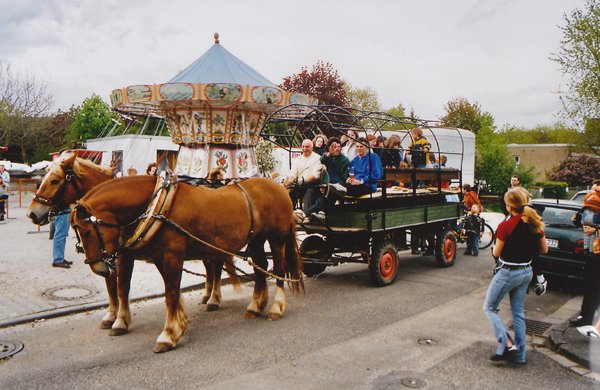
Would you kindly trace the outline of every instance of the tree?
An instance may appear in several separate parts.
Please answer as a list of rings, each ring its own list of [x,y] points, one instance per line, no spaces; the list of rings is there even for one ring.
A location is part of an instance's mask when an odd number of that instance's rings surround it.
[[[29,160],[29,154],[35,147],[36,141],[44,134],[40,134],[44,120],[44,115],[50,108],[52,104],[52,96],[48,93],[46,84],[30,74],[13,73],[10,64],[0,62],[0,145],[8,145],[13,152],[11,158],[25,162]]]
[[[504,143],[531,144],[565,143],[570,144],[579,145],[583,143],[582,134],[576,130],[557,123],[553,125],[537,126],[532,129],[519,128],[513,127],[504,127],[498,134]]]
[[[446,114],[440,118],[440,120],[443,126],[455,127],[469,130],[477,134],[484,124],[485,120],[493,119],[489,113],[482,113],[479,105],[477,102],[473,104],[469,102],[466,98],[460,97],[450,100],[444,107]]]
[[[485,127],[480,132],[476,139],[475,171],[475,175],[478,180],[484,180],[487,184],[488,188],[491,193],[499,193],[505,190],[510,182],[510,178],[514,171],[514,162],[511,158],[505,145],[499,139],[490,127]]]
[[[311,68],[310,72],[305,66],[301,69],[300,73],[285,77],[279,87],[288,91],[306,94],[318,99],[320,105],[329,105],[346,106],[348,102],[347,91],[345,87],[345,83],[340,77],[337,72],[330,63],[325,63],[319,61]]]
[[[98,138],[104,136],[116,124],[121,125],[116,114],[112,112],[108,104],[101,99],[98,95],[94,94],[90,98],[86,98],[80,108],[76,110],[74,119],[68,131],[66,139],[73,144],[80,144],[89,139]]]
[[[362,88],[353,88],[350,84],[346,83],[346,91],[348,99],[348,105],[353,108],[365,111],[376,112],[381,111],[381,107],[378,98],[377,92],[370,87]]]
[[[582,143],[588,151],[593,151],[593,148],[600,146],[600,118],[596,118],[592,119],[588,119],[584,128],[583,137]]]
[[[598,178],[598,172],[600,172],[600,157],[588,154],[573,154],[564,159],[560,164],[550,175],[551,180],[568,182],[569,186],[580,186],[589,185],[594,180]]]
[[[559,92],[562,105],[562,114],[578,123],[582,123],[587,119],[600,117],[600,44],[600,0],[586,0],[583,9],[574,9],[570,14],[564,16],[565,25],[560,27],[563,34],[559,51],[549,58],[558,63],[566,80],[565,89]]]

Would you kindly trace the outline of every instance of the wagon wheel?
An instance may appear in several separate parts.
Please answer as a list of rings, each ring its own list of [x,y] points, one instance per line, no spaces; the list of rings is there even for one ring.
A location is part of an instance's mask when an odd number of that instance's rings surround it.
[[[456,251],[457,247],[456,242],[456,237],[450,228],[444,228],[436,234],[435,256],[437,264],[441,267],[448,267],[453,266],[456,258]]]
[[[369,264],[370,277],[373,285],[380,287],[392,284],[396,279],[398,271],[398,255],[397,250],[394,244],[388,241],[383,241],[375,245]]]
[[[301,256],[304,257],[325,261],[329,259],[331,255],[331,250],[328,245],[323,239],[323,238],[317,235],[311,235],[304,239],[299,248]],[[305,275],[311,277],[320,274],[326,269],[327,265],[323,264],[318,264],[307,262],[303,262],[303,271]]]

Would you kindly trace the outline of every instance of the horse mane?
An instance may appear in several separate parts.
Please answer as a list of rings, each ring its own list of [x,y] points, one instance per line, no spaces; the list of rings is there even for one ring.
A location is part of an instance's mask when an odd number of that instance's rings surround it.
[[[77,175],[82,177],[87,175],[87,171],[84,169],[86,168],[94,170],[108,176],[113,176],[113,168],[106,166],[96,164],[89,160],[78,157],[76,157],[73,167],[74,171]]]

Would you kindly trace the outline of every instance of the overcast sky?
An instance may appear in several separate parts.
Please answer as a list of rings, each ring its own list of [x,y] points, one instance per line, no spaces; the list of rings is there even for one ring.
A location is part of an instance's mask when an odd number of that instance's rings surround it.
[[[319,60],[332,63],[342,78],[357,88],[371,87],[376,91],[384,109],[402,104],[423,119],[437,119],[444,114],[443,105],[454,97],[464,97],[491,113],[500,127],[504,124],[527,127],[555,123],[560,105],[557,93],[562,79],[557,64],[547,58],[558,51],[562,35],[557,25],[564,25],[563,15],[583,6],[583,0],[396,0],[303,0],[299,1],[229,0],[212,1],[190,0],[71,0],[0,0],[0,59],[11,64],[14,70],[32,74],[47,82],[55,101],[54,109],[67,109],[96,93],[108,102],[111,90],[129,85],[166,82],[213,46],[213,32],[220,32],[221,45],[277,85],[283,77],[299,72],[304,65],[310,67]]]

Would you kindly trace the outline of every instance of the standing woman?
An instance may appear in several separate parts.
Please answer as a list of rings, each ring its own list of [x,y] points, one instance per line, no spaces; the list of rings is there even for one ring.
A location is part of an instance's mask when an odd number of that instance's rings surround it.
[[[533,276],[531,260],[539,253],[547,253],[548,250],[541,218],[533,208],[528,205],[530,200],[529,194],[523,187],[516,187],[508,190],[504,197],[508,210],[511,216],[498,225],[496,243],[492,251],[494,257],[498,259],[492,280],[489,286],[483,308],[491,323],[498,345],[495,355],[491,356],[492,361],[506,360],[519,364],[526,364],[525,344],[526,334],[524,305],[528,286]],[[510,335],[507,328],[499,314],[499,306],[506,295],[509,295],[515,335],[514,340]],[[537,282],[544,278],[540,273]]]

